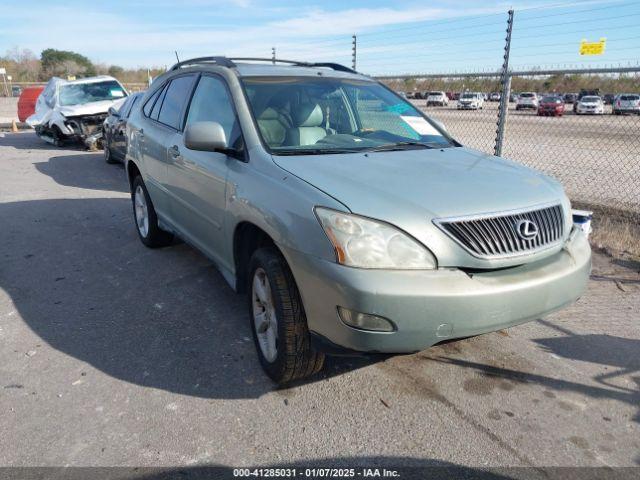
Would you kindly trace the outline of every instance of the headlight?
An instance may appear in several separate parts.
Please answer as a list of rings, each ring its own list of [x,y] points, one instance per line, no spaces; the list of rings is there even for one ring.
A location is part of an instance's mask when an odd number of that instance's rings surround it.
[[[437,263],[433,254],[421,244],[397,228],[385,223],[316,206],[315,212],[324,230],[335,249],[337,262],[344,265],[361,268],[384,269],[437,269]]]

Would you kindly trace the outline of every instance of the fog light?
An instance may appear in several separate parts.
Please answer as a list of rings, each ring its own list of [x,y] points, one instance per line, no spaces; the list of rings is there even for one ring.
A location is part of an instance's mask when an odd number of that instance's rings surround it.
[[[357,312],[338,306],[338,312],[340,319],[346,324],[357,329],[386,332],[391,332],[395,330],[393,323],[387,319],[379,316]]]

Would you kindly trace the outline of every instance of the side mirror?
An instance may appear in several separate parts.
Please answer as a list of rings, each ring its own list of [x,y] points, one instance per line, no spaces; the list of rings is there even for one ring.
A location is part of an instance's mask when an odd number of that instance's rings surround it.
[[[184,133],[184,144],[188,149],[200,151],[221,152],[225,152],[229,149],[225,133],[221,125],[217,122],[205,121],[201,122],[196,122],[187,126]]]
[[[116,109],[115,107],[111,106],[110,108],[109,106],[108,113],[109,115],[119,117],[119,113]]]

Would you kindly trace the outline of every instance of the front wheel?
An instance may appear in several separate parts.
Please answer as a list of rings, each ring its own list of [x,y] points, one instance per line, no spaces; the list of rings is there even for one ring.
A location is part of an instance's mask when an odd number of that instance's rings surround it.
[[[313,375],[322,369],[325,355],[312,349],[306,317],[297,286],[285,259],[276,249],[267,247],[257,250],[253,255],[250,262],[248,291],[251,325],[255,345],[261,365],[266,373],[274,382],[281,384]]]
[[[172,234],[161,229],[158,225],[158,219],[152,202],[141,176],[137,176],[133,181],[132,190],[132,198],[134,218],[139,238],[147,247],[156,248],[166,246],[172,242],[173,238]]]

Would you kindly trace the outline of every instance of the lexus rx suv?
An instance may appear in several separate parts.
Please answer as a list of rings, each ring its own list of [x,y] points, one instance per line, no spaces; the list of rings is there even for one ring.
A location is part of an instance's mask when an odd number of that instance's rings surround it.
[[[236,292],[247,292],[248,316],[260,364],[274,381],[283,383],[319,372],[326,354],[417,352],[442,341],[494,331],[529,321],[572,303],[582,294],[590,272],[591,249],[583,233],[573,225],[569,200],[557,181],[525,166],[462,146],[439,124],[374,79],[337,64],[207,57],[180,62],[158,78],[132,109],[127,124],[126,170],[130,183],[135,225],[140,241],[150,248],[168,246],[176,235],[208,256]]]

